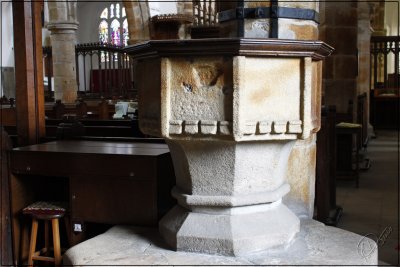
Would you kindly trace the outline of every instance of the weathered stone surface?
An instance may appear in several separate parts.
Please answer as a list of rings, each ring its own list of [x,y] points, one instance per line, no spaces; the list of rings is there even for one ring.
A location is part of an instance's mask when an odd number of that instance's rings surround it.
[[[139,88],[146,88],[144,92],[139,92],[142,101],[138,104],[141,111],[140,128],[145,132],[152,135],[160,135],[167,138],[187,138],[191,136],[201,139],[215,138],[225,140],[229,137],[238,141],[255,140],[293,140],[299,137],[307,138],[312,131],[319,128],[319,121],[321,74],[321,64],[308,58],[302,60],[297,58],[257,58],[240,56],[235,57],[165,58],[161,61],[155,59],[142,62],[137,74],[138,79],[137,83]],[[154,73],[154,79],[144,80],[139,78],[149,72]],[[201,120],[213,124],[211,128],[201,127]],[[284,76],[280,75],[286,68],[292,70]],[[232,129],[226,128],[226,123],[232,123]],[[152,127],[155,123],[159,123],[161,127]]]
[[[283,202],[298,216],[305,216],[309,218],[313,218],[315,190],[315,178],[316,156],[316,136],[314,133],[308,140],[297,140],[293,148],[289,158],[288,165],[287,180],[292,190],[283,198]]]
[[[279,20],[279,32],[278,34],[279,38],[286,39],[309,40],[313,40],[318,39],[318,25],[316,22],[312,21],[297,20],[291,19],[285,19],[283,18]]]
[[[185,251],[229,255],[242,255],[272,248],[288,246],[299,229],[299,218],[282,203],[282,199],[289,191],[286,172],[290,152],[296,140],[306,140],[319,128],[321,65],[308,54],[298,55],[291,45],[280,54],[293,53],[290,57],[242,55],[237,52],[221,56],[219,44],[216,40],[213,46],[218,52],[210,56],[189,53],[186,57],[176,56],[179,51],[154,51],[156,55],[163,54],[159,58],[153,57],[142,59],[138,77],[139,88],[145,88],[140,91],[140,126],[143,132],[164,137],[170,148],[176,175],[176,186],[172,192],[179,204],[160,221],[159,230],[169,245],[179,251]],[[307,176],[315,167],[304,168],[309,164],[309,157],[315,157],[315,148],[302,164],[296,165],[297,170],[302,168],[308,171],[298,179],[304,179],[307,186],[313,184],[312,176]],[[299,195],[298,202],[309,207],[312,196]],[[181,44],[190,51],[191,45],[197,47],[199,41],[186,41]],[[147,46],[138,45],[150,53],[152,43],[156,45],[161,42],[150,42]],[[154,79],[143,79],[149,72],[153,73]],[[251,40],[246,50],[259,41]],[[164,45],[174,45],[172,41]],[[133,47],[131,51],[139,51]]]
[[[173,157],[174,167],[176,171],[177,183],[177,187],[182,190],[187,194],[206,196],[238,196],[242,195],[249,198],[251,194],[271,192],[282,186],[286,178],[286,164],[294,141],[289,142],[271,143],[267,142],[251,143],[244,142],[238,143],[231,141],[203,141],[181,140],[177,141],[173,140],[167,140],[172,154],[179,153],[179,157]],[[249,203],[242,203],[242,205],[256,204],[252,201]],[[268,201],[278,201],[281,195],[276,198]]]
[[[353,79],[357,76],[358,64],[358,60],[357,55],[353,54],[355,55],[342,55],[334,57],[334,63],[335,69],[334,78],[335,80],[346,79]]]
[[[292,19],[281,18],[279,20],[278,37],[284,39],[311,40],[318,38],[318,24],[313,21],[308,21]],[[246,19],[244,25],[245,34],[243,35],[247,38],[267,38],[270,34],[271,25],[270,24],[270,19],[264,18],[266,19]],[[232,28],[232,21],[231,26],[223,25],[224,27],[228,27]]]
[[[78,25],[76,18],[76,2],[73,1],[69,2],[58,1],[60,2],[49,2],[49,23],[47,27],[51,32],[50,36],[52,49],[54,85],[54,95],[56,100],[60,100],[64,103],[75,103],[77,95],[76,68],[75,48],[76,40],[76,32]]]
[[[222,29],[221,34],[225,37],[238,37],[238,28],[243,27],[243,37],[248,38],[269,38],[271,30],[271,22],[269,18],[246,18],[244,21],[244,26],[240,26],[237,20],[224,21],[221,23]],[[310,40],[314,40],[318,38],[318,24],[311,20],[292,19],[284,18],[279,18],[278,23],[278,38],[285,39]],[[319,6],[319,2],[285,1],[279,1],[277,6],[284,8],[294,8],[314,10],[318,12]],[[264,8],[272,6],[270,1],[244,1],[244,8]],[[232,4],[225,4],[221,7],[224,11],[237,7],[234,3]]]
[[[325,41],[335,47],[335,52],[333,56],[334,57],[341,54],[346,55],[350,54],[353,55],[357,52],[357,28],[354,24],[354,27],[327,27],[325,31],[326,31],[325,35],[326,39]],[[342,42],[342,40],[346,40],[346,42]]]
[[[233,208],[227,208],[213,211],[213,208],[207,209],[195,210],[198,212],[191,212],[179,206],[177,206],[164,217],[160,222],[160,232],[168,244],[179,251],[196,252],[212,254],[237,256],[270,248],[287,245],[299,230],[299,220],[286,206],[282,205],[280,201],[276,203],[263,205]]]
[[[110,265],[114,266],[123,265],[224,265],[230,266],[235,265],[334,265],[339,266],[348,265],[352,266],[359,265],[377,265],[378,259],[378,252],[376,243],[370,239],[341,229],[326,226],[313,220],[306,219],[301,221],[301,230],[292,241],[290,245],[283,249],[272,249],[235,257],[202,254],[186,252],[176,252],[169,249],[158,233],[157,228],[144,228],[129,226],[115,226],[103,234],[88,240],[71,248],[63,255],[63,265],[79,266],[92,265]]]

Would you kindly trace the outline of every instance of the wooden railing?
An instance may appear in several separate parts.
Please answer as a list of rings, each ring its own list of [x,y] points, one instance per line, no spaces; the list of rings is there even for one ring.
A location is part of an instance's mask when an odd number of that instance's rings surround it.
[[[133,86],[133,62],[127,54],[123,51],[123,47],[105,43],[89,43],[85,44],[78,44],[75,49],[76,65],[76,75],[78,91],[80,97],[89,98],[97,98],[104,97],[108,98],[117,97],[122,97],[128,99],[136,98],[136,92]],[[52,79],[52,51],[51,47],[43,47],[43,57],[45,69],[45,76],[48,77],[45,88],[48,91],[44,94],[51,97]]]
[[[399,50],[400,36],[372,36],[371,39],[371,89],[399,88]],[[390,64],[393,66],[392,73],[388,73]]]
[[[206,26],[215,25],[217,22],[217,15],[216,10],[215,1],[207,0],[194,0],[193,3],[193,14],[195,18],[194,22],[194,26]]]
[[[370,104],[370,121],[375,129],[398,129],[399,125],[400,74],[399,63],[400,58],[399,56],[400,36],[373,36],[371,39],[371,81]]]

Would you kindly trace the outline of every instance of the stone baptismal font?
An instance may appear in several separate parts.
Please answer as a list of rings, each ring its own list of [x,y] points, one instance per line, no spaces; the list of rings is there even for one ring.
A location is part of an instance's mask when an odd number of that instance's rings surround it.
[[[223,38],[182,40],[152,40],[131,46],[126,49],[138,64],[136,85],[139,89],[139,121],[141,130],[148,135],[164,137],[170,149],[176,176],[176,187],[171,191],[178,204],[159,222],[160,239],[157,232],[141,229],[125,235],[123,229],[116,230],[124,239],[112,246],[124,261],[107,258],[89,260],[82,263],[143,264],[275,264],[327,264],[340,265],[377,264],[377,251],[373,241],[355,234],[319,223],[304,214],[300,216],[282,200],[292,190],[299,190],[299,184],[288,180],[288,169],[298,166],[296,158],[289,157],[296,143],[308,142],[315,150],[315,134],[320,128],[322,60],[333,52],[333,48],[318,40],[318,2],[276,1],[228,1],[220,5],[219,21]],[[315,152],[298,170],[299,177],[308,169],[315,173]],[[314,179],[299,182],[305,188],[314,188]],[[143,246],[151,247],[142,251]]]

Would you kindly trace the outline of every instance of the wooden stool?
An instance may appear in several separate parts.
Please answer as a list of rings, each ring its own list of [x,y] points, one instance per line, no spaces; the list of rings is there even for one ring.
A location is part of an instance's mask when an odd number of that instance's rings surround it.
[[[30,243],[28,263],[29,266],[33,266],[33,261],[41,261],[54,262],[55,266],[59,266],[62,260],[61,255],[60,239],[59,230],[59,221],[58,219],[64,216],[66,212],[66,206],[64,203],[48,202],[36,202],[23,209],[23,214],[30,215],[32,218],[32,227]],[[38,226],[38,220],[44,220],[45,226],[44,232],[45,236],[45,247],[36,252],[36,245]],[[53,243],[54,257],[42,256],[40,255],[49,252],[49,228],[48,224],[50,220],[52,225]]]

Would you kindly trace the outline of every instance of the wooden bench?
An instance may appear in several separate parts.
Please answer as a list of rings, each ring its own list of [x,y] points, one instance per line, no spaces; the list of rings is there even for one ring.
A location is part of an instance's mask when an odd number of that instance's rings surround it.
[[[321,124],[321,128],[317,135],[317,150],[316,173],[316,189],[315,200],[316,214],[315,218],[320,221],[328,225],[336,226],[342,213],[342,208],[336,205],[336,126],[335,128],[336,120],[336,110],[335,106],[330,106],[322,108]]]

